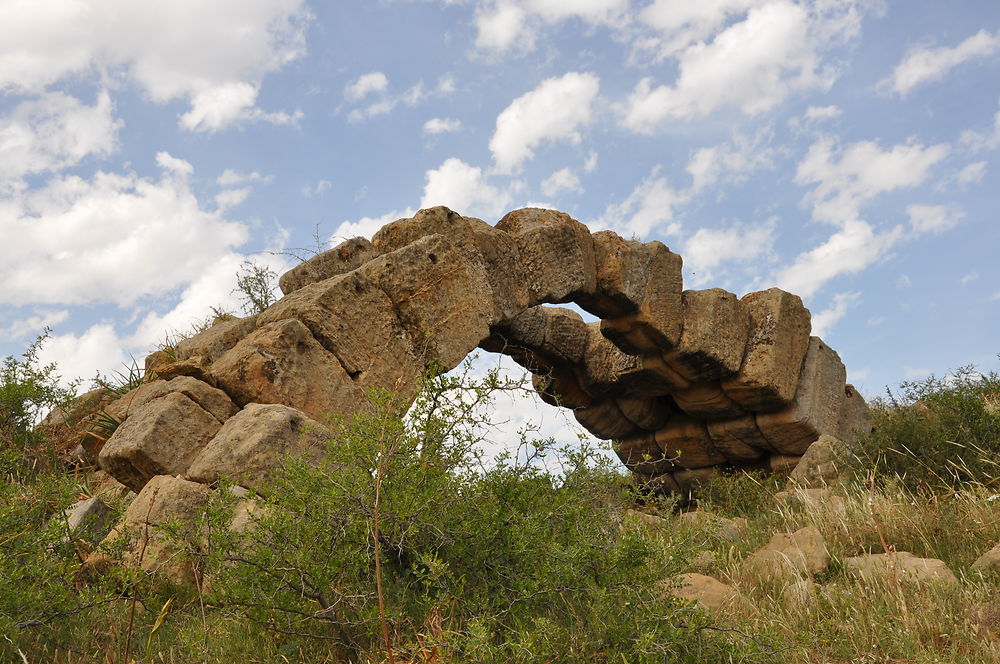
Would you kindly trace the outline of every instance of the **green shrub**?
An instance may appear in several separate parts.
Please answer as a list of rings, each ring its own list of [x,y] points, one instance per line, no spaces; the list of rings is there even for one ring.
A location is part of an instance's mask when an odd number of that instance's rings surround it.
[[[859,473],[874,472],[876,476],[898,475],[907,487],[935,491],[957,489],[970,484],[999,485],[1000,479],[1000,377],[996,372],[982,373],[967,365],[942,378],[931,376],[922,380],[901,383],[899,395],[887,390],[887,397],[872,403],[875,431],[858,445],[856,467]]]
[[[662,662],[719,661],[734,648],[715,633],[702,630],[704,615],[664,593],[665,579],[683,570],[693,545],[672,534],[621,526],[623,477],[605,456],[587,448],[560,451],[560,473],[550,472],[532,461],[552,451],[522,439],[522,451],[488,462],[476,449],[481,436],[469,404],[487,401],[483,388],[464,400],[443,397],[448,378],[441,378],[421,395],[408,417],[400,418],[397,404],[384,396],[375,400],[374,412],[342,424],[323,464],[291,463],[254,501],[254,526],[237,535],[227,528],[236,496],[220,490],[210,519],[212,537],[204,555],[212,589],[208,602],[278,635],[330,641],[355,661],[385,661],[392,651],[398,661],[473,662]]]

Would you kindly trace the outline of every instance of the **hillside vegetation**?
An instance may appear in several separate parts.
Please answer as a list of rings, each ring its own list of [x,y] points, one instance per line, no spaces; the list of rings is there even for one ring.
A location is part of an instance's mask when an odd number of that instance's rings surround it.
[[[486,459],[481,444],[489,425],[479,418],[496,393],[521,387],[493,376],[477,382],[446,376],[428,380],[414,408],[403,418],[390,395],[379,395],[375,412],[335,426],[325,457],[319,464],[293,461],[255,496],[222,482],[202,519],[130,534],[169,551],[169,564],[154,574],[130,566],[122,532],[103,541],[69,529],[63,510],[82,498],[101,496],[117,522],[133,496],[100,470],[70,466],[60,454],[67,440],[34,426],[42,413],[70,396],[57,387],[55,367],[38,366],[36,344],[21,358],[8,358],[0,375],[0,465],[0,660],[16,662],[844,662],[1000,662],[1000,571],[974,562],[1000,542],[1000,380],[965,368],[950,377],[907,384],[875,405],[876,431],[844,460],[839,484],[819,492],[785,491],[785,478],[745,474],[722,475],[700,487],[691,505],[646,494],[600,450],[577,446],[560,450],[526,432],[510,454]],[[813,526],[830,554],[823,571],[792,578],[748,562],[777,533],[790,533]],[[910,582],[895,572],[865,579],[849,572],[848,558],[899,552],[944,561],[958,583]],[[690,571],[712,576],[728,585],[725,601],[712,604],[687,600],[679,575]]]

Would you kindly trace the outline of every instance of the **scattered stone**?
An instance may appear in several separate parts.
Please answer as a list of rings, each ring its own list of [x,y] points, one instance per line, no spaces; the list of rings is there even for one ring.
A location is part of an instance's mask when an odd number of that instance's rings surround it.
[[[818,586],[813,580],[809,578],[797,580],[784,588],[782,592],[782,599],[785,609],[790,613],[798,613],[805,612],[816,603],[817,598],[816,593]]]
[[[802,488],[794,487],[794,488],[776,493],[773,498],[777,504],[787,506],[798,504],[811,509],[826,509],[834,514],[841,515],[846,514],[847,508],[843,498],[832,493],[829,488]]]
[[[840,440],[828,435],[823,435],[808,447],[798,463],[789,475],[789,482],[795,486],[807,488],[819,488],[836,484],[838,482],[844,458],[846,454],[846,448]]]
[[[809,526],[791,533],[780,533],[774,534],[768,544],[748,557],[743,564],[744,569],[764,578],[792,576],[811,576],[826,571],[830,561],[830,556],[823,537],[815,526]]]
[[[900,551],[887,554],[871,554],[847,558],[843,562],[845,570],[865,580],[890,579],[894,577],[902,582],[925,583],[929,582],[956,585],[960,582],[942,560],[917,557],[908,552]]]
[[[678,516],[681,522],[691,526],[708,528],[712,530],[715,536],[724,541],[734,543],[740,540],[745,536],[748,524],[746,520],[742,518],[730,519],[716,515],[701,509],[683,512]]]
[[[640,524],[643,526],[655,529],[661,529],[667,526],[667,521],[663,518],[633,509],[627,509],[625,513],[625,523],[630,523]]]
[[[972,570],[1000,572],[1000,545],[997,545],[978,558],[971,566]]]
[[[723,608],[738,600],[740,594],[730,586],[710,576],[697,573],[686,573],[673,577],[668,588],[669,593],[678,598],[695,602],[704,608],[713,610]]]
[[[78,502],[65,510],[63,516],[68,538],[74,541],[82,540],[92,545],[102,540],[109,532],[113,524],[113,514],[110,508],[99,497],[95,496]]]

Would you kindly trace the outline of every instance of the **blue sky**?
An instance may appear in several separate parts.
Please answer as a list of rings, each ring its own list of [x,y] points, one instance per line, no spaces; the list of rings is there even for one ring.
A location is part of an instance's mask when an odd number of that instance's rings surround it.
[[[814,317],[814,330],[841,353],[852,381],[866,394],[968,363],[996,369],[1000,347],[1000,231],[994,194],[1000,181],[1000,5],[989,1],[761,0],[427,0],[327,3],[286,0],[180,1],[153,5],[122,0],[0,0],[0,356],[19,353],[46,324],[54,330],[45,354],[70,375],[91,376],[146,353],[171,330],[184,330],[216,306],[239,309],[232,291],[241,261],[250,256],[280,272],[293,264],[281,251],[312,245],[316,228],[325,242],[373,232],[384,223],[437,203],[494,223],[507,211],[527,205],[555,207],[591,226],[643,240],[661,240],[684,257],[687,288],[722,287],[740,294],[777,285],[803,296]]]

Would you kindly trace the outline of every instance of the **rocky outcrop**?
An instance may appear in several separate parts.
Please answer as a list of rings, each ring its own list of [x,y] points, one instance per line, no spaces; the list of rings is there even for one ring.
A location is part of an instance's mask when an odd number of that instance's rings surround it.
[[[331,417],[368,410],[372,389],[392,392],[404,407],[414,399],[422,372],[451,370],[477,347],[508,355],[534,374],[533,384],[544,402],[571,409],[579,422],[597,437],[611,439],[622,461],[651,487],[680,492],[718,466],[788,469],[824,434],[849,443],[872,426],[865,403],[849,385],[841,358],[818,337],[810,337],[810,314],[798,297],[775,288],[738,297],[721,289],[683,290],[680,257],[661,243],[625,240],[609,230],[591,234],[585,225],[558,211],[528,208],[509,213],[494,226],[438,206],[386,225],[371,241],[355,238],[302,264],[280,279],[285,297],[256,317],[225,321],[179,344],[174,355],[151,358],[149,384],[108,407],[122,423],[100,453],[100,465],[136,492],[155,476],[180,475],[205,484],[228,475],[247,487],[258,487],[284,453],[311,454],[319,441],[296,441],[300,427],[316,430]],[[552,305],[572,303],[595,318],[588,321],[576,311]]]

